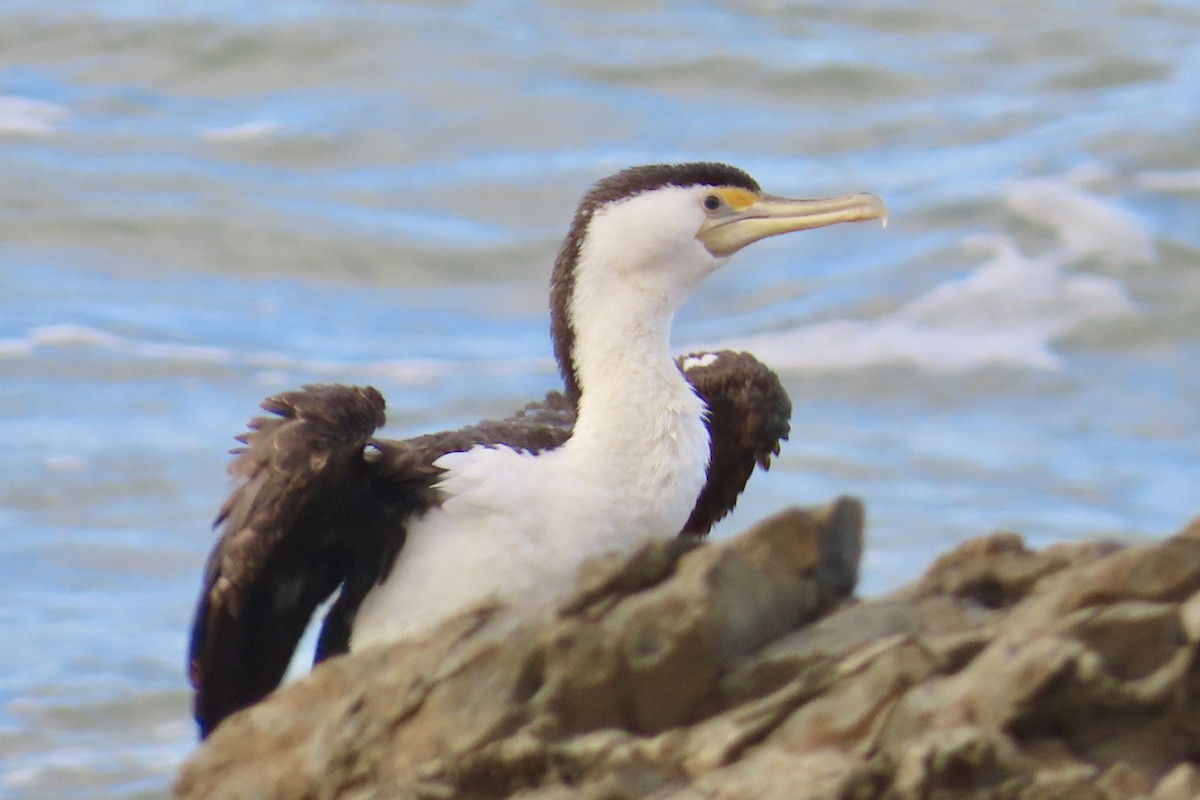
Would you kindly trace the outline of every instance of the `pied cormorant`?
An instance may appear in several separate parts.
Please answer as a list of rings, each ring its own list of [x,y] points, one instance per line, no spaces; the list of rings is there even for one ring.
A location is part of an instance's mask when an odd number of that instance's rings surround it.
[[[372,438],[384,419],[384,401],[375,389],[320,384],[270,398],[262,406],[273,415],[253,420],[230,470],[238,482],[218,515],[222,531],[207,565],[192,632],[188,678],[195,690],[195,713],[203,737],[232,712],[257,702],[277,686],[316,607],[338,591],[322,627],[315,659],[413,636],[486,598],[497,598],[515,609],[548,608],[568,592],[580,563],[592,556],[625,551],[654,538],[703,535],[732,508],[756,464],[766,468],[789,429],[790,403],[776,375],[748,354],[727,351],[673,358],[668,340],[672,318],[690,290],[746,245],[770,236],[851,221],[886,218],[885,205],[874,195],[858,194],[822,200],[791,200],[765,194],[747,173],[721,163],[632,167],[597,183],[583,198],[554,266],[551,289],[551,332],[564,387],[509,418],[399,442]]]

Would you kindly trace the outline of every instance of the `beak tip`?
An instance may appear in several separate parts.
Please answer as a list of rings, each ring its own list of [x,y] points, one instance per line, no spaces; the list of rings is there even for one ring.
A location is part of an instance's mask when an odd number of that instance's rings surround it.
[[[879,219],[881,224],[881,229],[886,229],[889,222],[889,209],[885,201],[881,198],[872,194],[866,194],[867,204],[871,211],[873,217]]]

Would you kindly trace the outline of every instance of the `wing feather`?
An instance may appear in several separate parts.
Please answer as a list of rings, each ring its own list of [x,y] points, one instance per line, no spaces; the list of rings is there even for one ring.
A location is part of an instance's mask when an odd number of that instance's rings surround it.
[[[189,678],[195,692],[195,714],[203,736],[233,710],[260,700],[277,685],[315,608],[337,589],[354,557],[354,540],[348,529],[362,527],[355,501],[364,493],[362,448],[384,419],[384,401],[375,389],[317,385],[268,398],[261,407],[275,416],[254,419],[229,470],[238,483],[216,517],[222,531],[207,564],[190,643]]]
[[[706,419],[710,436],[710,461],[705,484],[681,535],[703,536],[733,509],[756,465],[765,470],[769,469],[771,457],[778,454],[790,431],[791,402],[777,375],[749,353],[724,350],[713,353],[692,353],[679,359],[680,367],[708,408]]]

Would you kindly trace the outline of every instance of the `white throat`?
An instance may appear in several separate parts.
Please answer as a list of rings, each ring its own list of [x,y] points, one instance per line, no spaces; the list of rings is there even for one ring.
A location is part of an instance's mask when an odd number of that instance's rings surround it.
[[[651,209],[635,198],[593,218],[575,268],[575,290],[568,310],[575,334],[572,356],[581,391],[578,418],[563,455],[594,474],[593,478],[618,496],[624,511],[613,510],[625,525],[650,527],[644,534],[672,536],[683,526],[702,486],[709,458],[709,439],[703,417],[704,407],[672,359],[669,338],[672,319],[690,288],[717,265],[691,235],[655,248],[638,241],[640,231],[662,242],[662,226]],[[679,217],[679,210],[668,206],[665,210]],[[653,198],[662,207],[661,193]]]

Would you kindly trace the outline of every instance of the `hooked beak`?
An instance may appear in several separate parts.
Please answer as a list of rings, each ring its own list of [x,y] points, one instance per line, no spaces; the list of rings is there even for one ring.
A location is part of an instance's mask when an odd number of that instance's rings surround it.
[[[716,257],[728,257],[749,244],[771,236],[848,222],[878,219],[887,226],[887,207],[883,200],[873,194],[859,193],[839,197],[811,200],[790,199],[768,195],[762,196],[743,209],[732,211],[727,215],[706,220],[696,237]]]

